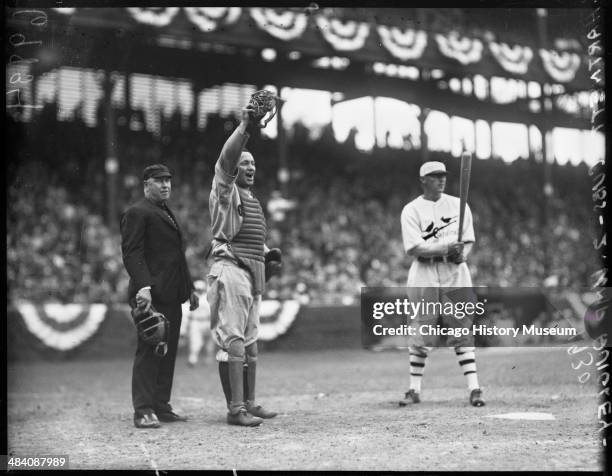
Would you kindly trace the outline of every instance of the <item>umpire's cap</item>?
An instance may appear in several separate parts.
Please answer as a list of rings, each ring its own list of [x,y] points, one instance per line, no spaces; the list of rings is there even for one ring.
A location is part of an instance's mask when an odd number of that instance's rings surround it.
[[[172,176],[171,172],[165,165],[161,164],[155,164],[149,166],[144,169],[143,174],[143,180],[147,181],[146,180],[150,178],[157,178],[166,177],[171,178]]]
[[[423,164],[420,169],[420,177],[425,177],[425,176],[434,174],[436,175],[440,175],[444,174],[445,175],[448,173],[445,166],[442,162],[434,161],[430,161]]]

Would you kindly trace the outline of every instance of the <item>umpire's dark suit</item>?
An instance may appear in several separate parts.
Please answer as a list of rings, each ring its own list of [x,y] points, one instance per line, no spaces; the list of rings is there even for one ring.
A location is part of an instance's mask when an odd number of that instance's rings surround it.
[[[151,286],[152,305],[166,316],[170,324],[167,353],[163,358],[155,355],[153,346],[148,345],[139,339],[133,367],[132,388],[132,396],[135,413],[140,415],[152,410],[158,413],[172,410],[169,403],[171,392],[182,315],[181,304],[187,300],[193,287],[185,256],[185,246],[181,230],[170,210],[145,198],[125,210],[121,218],[121,230],[123,261],[130,277],[129,290],[129,299],[132,303],[136,294],[142,287]]]

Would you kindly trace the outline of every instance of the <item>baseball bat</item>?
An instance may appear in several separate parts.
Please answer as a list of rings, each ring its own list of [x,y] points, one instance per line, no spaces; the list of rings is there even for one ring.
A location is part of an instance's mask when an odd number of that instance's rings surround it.
[[[460,211],[459,220],[458,241],[462,241],[464,217],[467,200],[468,195],[471,171],[472,154],[466,151],[462,153],[461,159],[460,182]]]

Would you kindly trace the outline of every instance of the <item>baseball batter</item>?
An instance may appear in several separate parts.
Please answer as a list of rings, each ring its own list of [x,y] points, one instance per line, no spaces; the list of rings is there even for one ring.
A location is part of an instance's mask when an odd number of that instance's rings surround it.
[[[447,171],[444,163],[431,161],[423,164],[420,169],[420,178],[423,194],[406,205],[401,212],[401,225],[404,250],[415,257],[409,271],[407,285],[410,289],[410,298],[416,302],[423,299],[427,302],[444,301],[445,297],[441,295],[439,288],[468,288],[472,286],[472,282],[466,259],[475,240],[471,210],[466,204],[463,228],[463,242],[458,242],[460,199],[444,193],[446,183]],[[436,338],[417,334],[410,340],[410,387],[404,398],[399,402],[400,406],[420,402],[421,382],[427,357]],[[466,376],[469,392],[469,401],[474,406],[483,406],[482,392],[478,380],[472,335],[459,337],[449,336],[445,344],[454,347],[458,362]],[[464,327],[471,326],[471,320],[467,317],[459,320],[451,316],[431,314],[421,314],[415,319],[419,326],[424,323],[449,327]],[[473,298],[468,289],[468,299]]]

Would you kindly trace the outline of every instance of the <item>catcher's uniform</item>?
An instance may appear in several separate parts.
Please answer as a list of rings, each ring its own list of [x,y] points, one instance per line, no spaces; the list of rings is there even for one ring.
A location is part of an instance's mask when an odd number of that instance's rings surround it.
[[[401,214],[401,226],[404,249],[408,254],[415,246],[426,242],[431,243],[450,244],[458,239],[460,199],[456,197],[443,193],[437,201],[426,200],[423,196],[419,196],[404,207]],[[422,258],[416,256],[408,272],[407,285],[410,289],[411,300],[418,302],[423,299],[427,302],[437,301],[441,298],[438,288],[472,287],[472,282],[468,267],[465,262],[458,264],[446,261],[444,257]],[[421,314],[411,323],[417,326],[425,323],[435,325],[440,322],[448,326],[469,326],[471,323],[469,319],[456,320],[453,316],[440,316],[436,314]],[[463,228],[463,243],[471,243],[475,241],[471,210],[466,204]],[[437,338],[428,336],[422,336],[417,332],[409,341],[413,346],[435,345]],[[449,336],[446,343],[450,346],[472,345],[465,337],[459,338]]]
[[[265,266],[264,262],[266,223],[262,208],[258,200],[247,191],[235,185],[237,175],[230,175],[222,167],[222,155],[215,165],[215,172],[209,202],[212,224],[213,243],[212,254],[214,262],[207,277],[208,285],[208,300],[211,310],[211,325],[214,341],[223,349],[228,349],[232,340],[241,339],[246,347],[256,341],[259,322],[259,307],[265,284]],[[228,141],[233,141],[241,150],[250,135],[235,131]]]

